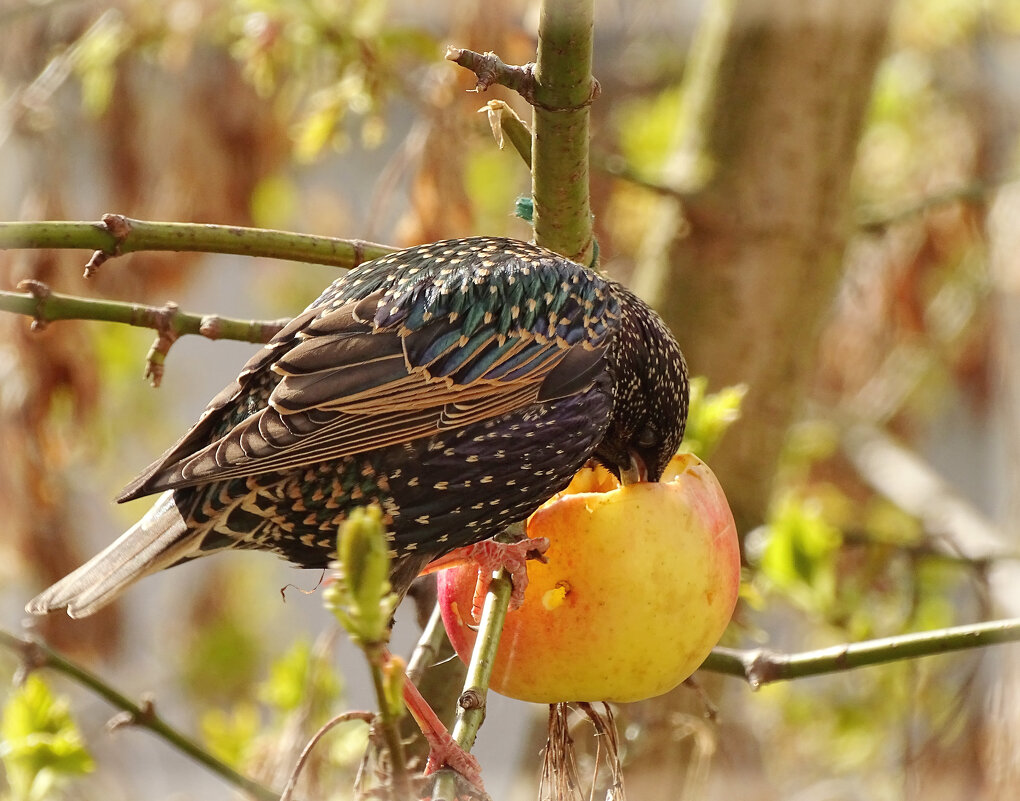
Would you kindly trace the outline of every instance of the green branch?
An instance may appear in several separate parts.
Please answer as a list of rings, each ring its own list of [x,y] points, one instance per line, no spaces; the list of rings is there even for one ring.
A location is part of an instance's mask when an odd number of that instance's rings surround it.
[[[492,579],[489,585],[479,625],[479,629],[464,685],[458,704],[456,721],[452,733],[453,739],[468,752],[474,744],[479,729],[485,717],[487,692],[512,592],[512,584],[505,570],[500,570]],[[437,801],[453,801],[456,797],[456,776],[450,771],[441,771],[437,776],[433,798]]]
[[[26,281],[18,285],[28,291],[22,292],[0,291],[0,310],[32,317],[34,326],[43,328],[50,322],[75,319],[113,322],[158,330],[170,330],[177,335],[196,334],[212,339],[226,339],[257,343],[266,343],[288,322],[284,319],[268,321],[244,320],[213,315],[201,315],[182,312],[173,303],[160,307],[142,304],[86,298],[53,292],[42,282]]]
[[[537,61],[535,68],[532,191],[535,207],[535,242],[582,264],[589,264],[593,261],[594,246],[589,193],[589,105],[598,95],[599,85],[592,76],[593,0],[545,0],[540,11]]]
[[[91,275],[99,265],[110,258],[127,253],[147,250],[164,251],[212,252],[283,259],[351,268],[365,261],[393,252],[394,248],[361,240],[349,240],[279,231],[232,226],[133,220],[120,214],[105,214],[100,222],[41,221],[37,222],[0,222],[0,249],[91,249],[95,252],[86,266],[86,276]]]
[[[793,654],[785,654],[763,649],[745,651],[716,647],[702,666],[704,670],[743,678],[755,689],[769,683],[821,675],[863,667],[993,645],[1020,641],[1020,617],[890,637]]]
[[[99,677],[78,664],[60,654],[44,643],[35,639],[18,636],[0,629],[0,645],[20,655],[26,669],[50,668],[67,676],[88,689],[125,713],[124,723],[147,729],[162,738],[171,745],[225,780],[261,801],[278,801],[280,794],[239,773],[213,756],[201,746],[158,716],[150,702],[136,703],[109,685]]]
[[[19,289],[25,289],[23,293],[0,290],[0,310],[32,316],[32,330],[40,330],[53,321],[73,319],[87,319],[114,322],[153,329],[159,333],[146,357],[145,377],[151,379],[153,386],[159,386],[164,372],[165,360],[171,346],[182,334],[198,334],[211,339],[228,339],[257,343],[266,343],[288,323],[286,319],[271,321],[242,320],[213,315],[197,315],[181,312],[173,302],[160,307],[107,300],[91,299],[51,292],[47,284],[32,279],[19,282]]]

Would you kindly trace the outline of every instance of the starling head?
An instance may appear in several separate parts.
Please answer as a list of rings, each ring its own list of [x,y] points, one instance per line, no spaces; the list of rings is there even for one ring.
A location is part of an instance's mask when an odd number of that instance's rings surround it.
[[[613,287],[621,305],[621,327],[608,354],[608,368],[613,380],[613,413],[606,436],[596,450],[595,457],[626,483],[647,480],[657,481],[682,441],[688,411],[689,387],[686,363],[677,342],[661,318],[632,292],[618,284]]]

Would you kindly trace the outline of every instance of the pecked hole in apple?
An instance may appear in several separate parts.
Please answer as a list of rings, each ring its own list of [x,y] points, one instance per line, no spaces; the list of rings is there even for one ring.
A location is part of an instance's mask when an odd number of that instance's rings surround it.
[[[552,611],[562,606],[572,589],[567,581],[560,581],[551,589],[543,593],[541,604],[548,611]]]

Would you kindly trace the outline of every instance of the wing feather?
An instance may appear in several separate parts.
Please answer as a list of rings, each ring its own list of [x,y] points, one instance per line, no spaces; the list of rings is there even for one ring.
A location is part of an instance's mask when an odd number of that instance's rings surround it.
[[[506,257],[509,266],[481,282],[476,277],[448,287],[438,286],[439,268],[412,280],[398,272],[390,278],[369,272],[347,282],[341,279],[248,362],[237,381],[217,396],[192,430],[125,490],[120,499],[207,482],[299,468],[413,440],[498,417],[536,403],[586,390],[604,369],[604,355],[615,320],[600,278],[583,272],[588,296],[549,300],[572,276],[582,268],[536,250],[546,261],[541,264],[510,260],[523,254],[517,250]],[[529,270],[540,273],[528,292],[523,285]],[[529,299],[535,289],[544,293],[542,300]]]

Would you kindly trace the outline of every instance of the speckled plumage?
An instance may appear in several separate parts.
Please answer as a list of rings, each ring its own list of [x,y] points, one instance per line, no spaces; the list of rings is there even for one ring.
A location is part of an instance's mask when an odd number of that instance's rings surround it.
[[[40,613],[64,607],[74,616],[92,613],[140,576],[217,550],[247,548],[273,551],[304,567],[325,567],[333,552],[338,525],[352,507],[376,501],[382,508],[391,534],[395,586],[402,590],[428,561],[456,547],[484,540],[525,517],[562,487],[585,462],[595,457],[620,474],[638,463],[656,480],[682,437],[687,408],[687,375],[680,349],[657,315],[625,288],[555,254],[525,243],[495,237],[443,241],[397,252],[354,269],[338,280],[247,363],[237,380],[215,398],[192,429],[120,494],[119,501],[163,492],[153,509],[108,549],[32,601],[27,609]]]

